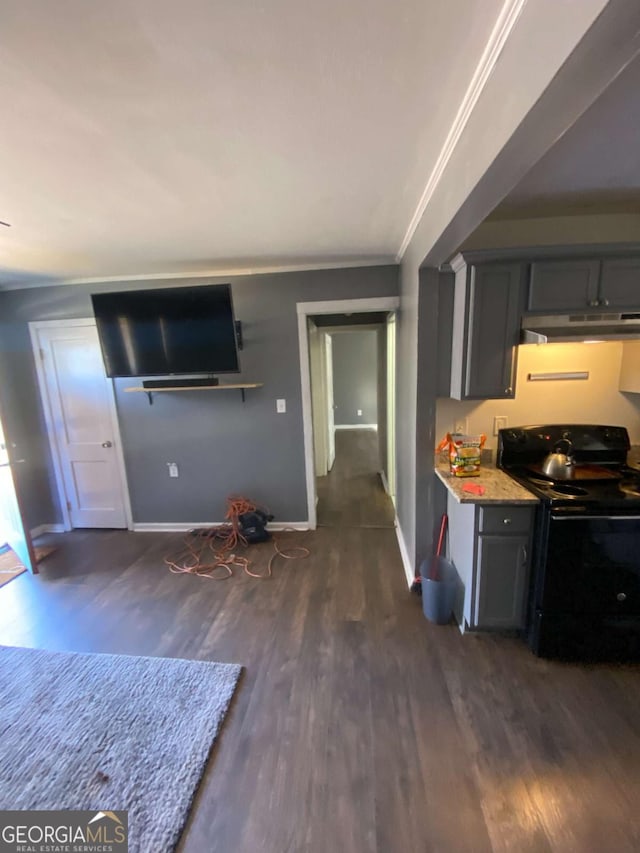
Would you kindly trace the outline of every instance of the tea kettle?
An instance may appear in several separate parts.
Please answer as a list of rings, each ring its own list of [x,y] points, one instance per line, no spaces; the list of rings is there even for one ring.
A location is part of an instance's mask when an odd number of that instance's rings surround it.
[[[573,446],[569,439],[560,439],[553,448],[553,452],[547,455],[542,464],[542,469],[545,475],[555,479],[568,479],[572,477],[574,472],[574,458],[572,454]]]

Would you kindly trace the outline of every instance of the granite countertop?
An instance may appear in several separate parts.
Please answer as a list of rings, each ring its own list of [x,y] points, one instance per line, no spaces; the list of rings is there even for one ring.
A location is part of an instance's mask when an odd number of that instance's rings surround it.
[[[526,489],[514,481],[509,475],[498,469],[492,464],[482,464],[479,476],[460,478],[454,477],[450,474],[448,459],[442,459],[436,454],[434,469],[436,474],[458,503],[493,504],[537,504],[539,499]],[[483,495],[477,495],[463,491],[464,483],[470,483],[484,487],[485,491]]]

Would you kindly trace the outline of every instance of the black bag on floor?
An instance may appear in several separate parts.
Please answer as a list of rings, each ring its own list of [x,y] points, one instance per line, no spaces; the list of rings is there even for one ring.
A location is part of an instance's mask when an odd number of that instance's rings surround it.
[[[238,515],[239,532],[246,540],[249,544],[253,544],[269,540],[271,535],[266,529],[266,524],[273,519],[273,515],[268,515],[260,509],[255,510]]]

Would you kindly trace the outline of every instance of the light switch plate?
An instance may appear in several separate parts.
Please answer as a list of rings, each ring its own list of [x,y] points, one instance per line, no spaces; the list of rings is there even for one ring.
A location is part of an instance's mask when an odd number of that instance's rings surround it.
[[[468,418],[457,418],[454,423],[453,432],[459,434],[468,434]]]
[[[286,399],[282,398],[278,398],[276,401],[276,409],[277,413],[286,413]]]
[[[505,429],[508,425],[508,420],[507,416],[494,416],[494,424],[493,433],[496,437],[500,429]]]

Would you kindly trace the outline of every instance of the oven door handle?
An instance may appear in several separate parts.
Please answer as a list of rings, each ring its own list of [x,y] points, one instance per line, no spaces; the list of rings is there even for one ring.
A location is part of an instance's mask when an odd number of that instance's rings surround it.
[[[638,522],[640,519],[639,515],[612,515],[608,514],[596,515],[558,515],[551,513],[551,520],[556,521],[633,521]]]

